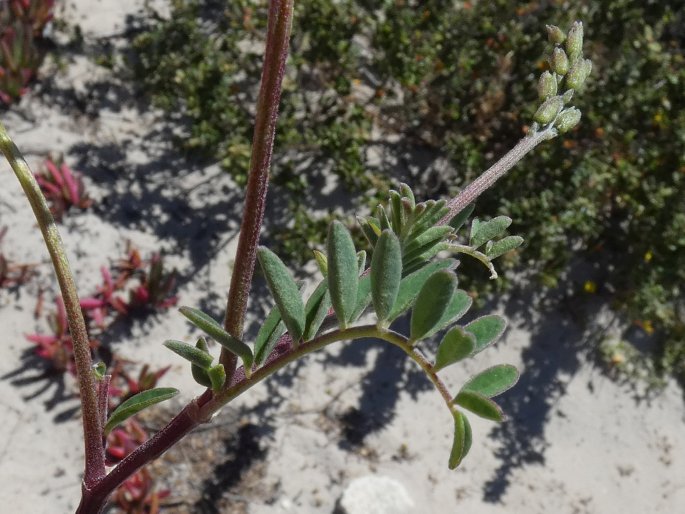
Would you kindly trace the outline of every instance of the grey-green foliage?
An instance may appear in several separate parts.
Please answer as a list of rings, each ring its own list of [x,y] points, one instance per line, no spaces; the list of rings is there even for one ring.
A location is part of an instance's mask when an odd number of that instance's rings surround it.
[[[446,219],[448,210],[444,201],[417,202],[410,188],[403,183],[396,191],[391,191],[388,204],[377,208],[375,217],[359,218],[359,222],[369,241],[372,255],[370,269],[366,267],[366,251],[356,248],[348,228],[340,222],[333,222],[329,228],[326,252],[314,253],[323,278],[306,300],[284,263],[272,252],[264,248],[259,248],[258,257],[275,304],[262,324],[252,347],[232,339],[228,349],[239,355],[254,354],[254,361],[244,358],[247,374],[265,365],[277,345],[282,342],[291,348],[307,344],[332,331],[351,329],[367,309],[376,319],[375,333],[380,338],[390,333],[388,326],[403,315],[411,314],[410,333],[402,338],[404,352],[418,352],[417,347],[439,332],[446,331],[439,345],[433,362],[426,361],[424,372],[436,373],[459,361],[473,356],[497,340],[503,333],[506,323],[499,315],[485,315],[465,325],[456,324],[472,305],[471,297],[458,287],[457,262],[451,258],[435,258],[442,251],[460,253],[475,257],[492,267],[492,259],[521,244],[521,238],[503,235],[511,220],[503,215],[484,222],[474,219],[467,237],[458,234],[467,217],[463,212],[452,219]],[[494,421],[505,419],[502,411],[491,398],[513,386],[519,373],[509,364],[489,368],[469,379],[458,393],[448,399],[448,407],[455,420],[455,438],[449,460],[449,467],[455,467],[462,461],[471,445],[471,429],[465,410]],[[212,365],[212,357],[199,341],[196,347],[177,341],[167,341],[166,346],[192,363],[194,376],[200,384],[217,390],[225,381],[224,368]],[[194,309],[182,308],[182,313],[206,333],[220,341],[226,338],[226,332],[214,319]],[[485,254],[479,251],[485,244]]]

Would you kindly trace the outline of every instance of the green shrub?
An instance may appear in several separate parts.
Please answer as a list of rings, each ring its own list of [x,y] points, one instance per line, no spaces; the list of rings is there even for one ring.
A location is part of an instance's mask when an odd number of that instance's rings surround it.
[[[587,118],[563,145],[546,145],[505,178],[496,193],[482,197],[477,212],[505,212],[518,221],[512,231],[528,234],[525,260],[535,263],[543,284],[556,287],[569,265],[572,249],[593,266],[570,287],[608,293],[628,317],[661,342],[655,358],[656,369],[685,377],[685,150],[685,17],[676,0],[641,3],[623,0],[577,2],[566,10],[567,20],[558,20],[562,3],[407,1],[300,0],[297,4],[292,59],[294,65],[286,79],[274,167],[274,183],[294,193],[283,219],[296,219],[290,232],[275,231],[279,252],[306,259],[308,246],[326,220],[312,221],[295,199],[308,191],[319,191],[328,176],[352,192],[364,191],[361,202],[348,208],[364,211],[386,192],[391,167],[372,155],[381,145],[398,158],[417,152],[447,159],[454,167],[428,179],[422,175],[401,177],[423,196],[432,192],[455,193],[522,136],[521,128],[533,115],[518,110],[535,96],[536,78],[525,65],[537,61],[543,70],[541,34],[532,28],[554,19],[563,25],[576,18],[586,19],[594,46],[588,50],[598,69],[580,103]],[[259,78],[258,55],[264,31],[264,2],[174,0],[170,19],[154,22],[133,42],[138,56],[137,76],[156,103],[187,122],[186,149],[220,160],[239,182],[245,179],[251,133],[249,120]]]

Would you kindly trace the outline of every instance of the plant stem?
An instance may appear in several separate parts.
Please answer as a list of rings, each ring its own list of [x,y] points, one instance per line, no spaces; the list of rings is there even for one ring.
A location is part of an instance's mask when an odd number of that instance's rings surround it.
[[[102,426],[97,391],[97,387],[92,367],[89,339],[74,280],[59,232],[46,200],[29,167],[19,151],[8,135],[4,126],[0,122],[0,148],[11,166],[21,185],[32,208],[52,261],[63,299],[68,318],[70,332],[72,339],[82,411],[85,449],[85,467],[83,483],[84,489],[91,487],[105,475],[104,448],[102,442]]]
[[[444,225],[466,207],[475,201],[483,192],[489,188],[541,142],[551,139],[557,135],[552,123],[542,130],[531,133],[522,139],[508,152],[494,164],[466,187],[454,198],[447,202],[449,212],[436,225]]]
[[[452,397],[447,388],[437,375],[431,363],[413,347],[404,336],[393,331],[380,329],[375,325],[364,325],[328,332],[296,347],[291,347],[289,351],[254,371],[250,378],[245,378],[234,383],[213,397],[209,389],[199,398],[190,403],[163,428],[126,457],[107,475],[90,490],[85,490],[77,514],[96,514],[100,512],[108,496],[122,483],[144,465],[158,457],[181,439],[195,427],[208,420],[225,405],[263,380],[267,378],[288,364],[335,342],[368,338],[380,339],[401,348],[407,355],[419,365],[439,392],[450,410]]]
[[[282,84],[287,56],[292,22],[293,0],[270,0],[265,56],[263,65],[260,90],[257,103],[252,152],[242,222],[228,297],[227,306],[224,322],[225,329],[234,337],[242,339],[247,303],[254,271],[258,241],[264,213],[272,152]],[[236,355],[222,349],[220,361],[224,366],[229,384],[236,367]]]
[[[245,379],[231,385],[216,395],[201,408],[204,417],[209,417],[223,406],[253,386],[291,362],[335,342],[365,338],[371,338],[380,339],[401,348],[407,355],[419,365],[443,397],[446,403],[450,405],[452,398],[449,392],[435,372],[433,367],[428,360],[410,344],[407,338],[396,332],[385,329],[380,329],[375,325],[364,325],[342,329],[337,329],[319,336],[310,341],[299,345],[253,372],[249,379]]]

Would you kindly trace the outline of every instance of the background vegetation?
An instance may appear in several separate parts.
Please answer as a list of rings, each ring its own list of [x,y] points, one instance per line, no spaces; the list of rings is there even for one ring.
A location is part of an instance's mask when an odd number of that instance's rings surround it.
[[[585,121],[561,144],[549,144],[533,153],[478,204],[476,214],[507,214],[515,220],[511,232],[525,234],[527,243],[521,262],[508,263],[520,269],[533,269],[543,285],[588,293],[607,293],[618,310],[658,342],[652,363],[659,373],[670,372],[685,379],[685,59],[685,14],[676,1],[485,2],[425,1],[299,0],[295,20],[292,67],[286,80],[274,168],[275,184],[290,191],[281,229],[272,231],[280,249],[295,258],[309,259],[308,249],[324,231],[326,208],[314,218],[301,198],[320,199],[328,183],[357,199],[357,204],[342,203],[335,195],[321,204],[364,213],[399,175],[423,197],[428,194],[453,194],[520,139],[533,114],[536,80],[529,63],[547,66],[541,57],[546,22],[566,26],[574,19],[585,19],[589,55],[596,69],[580,102]],[[245,180],[262,39],[265,2],[173,0],[171,17],[152,13],[134,41],[136,76],[153,100],[186,130],[179,142],[193,154],[217,160],[241,183]],[[569,279],[569,266],[579,258],[588,265]]]

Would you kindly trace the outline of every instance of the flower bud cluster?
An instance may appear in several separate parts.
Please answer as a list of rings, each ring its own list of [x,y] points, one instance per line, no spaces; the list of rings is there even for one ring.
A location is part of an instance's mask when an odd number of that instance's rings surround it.
[[[538,97],[542,102],[534,116],[534,126],[553,126],[560,134],[569,131],[579,123],[581,116],[580,110],[572,106],[564,107],[571,101],[574,92],[582,88],[592,69],[592,61],[583,58],[583,26],[581,21],[575,21],[566,35],[559,27],[551,25],[546,26],[548,40],[555,46],[549,58],[549,71],[545,71],[540,77],[537,86]]]

